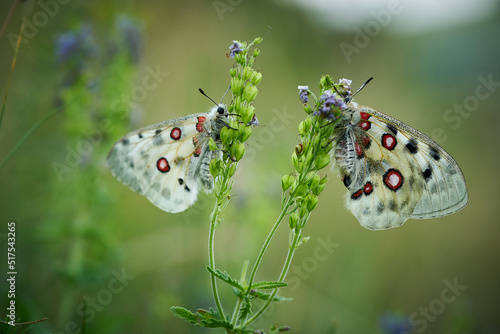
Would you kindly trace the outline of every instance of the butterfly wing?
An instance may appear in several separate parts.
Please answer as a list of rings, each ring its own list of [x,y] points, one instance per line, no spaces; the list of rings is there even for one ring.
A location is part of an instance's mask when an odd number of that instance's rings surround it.
[[[345,184],[349,191],[345,204],[353,213],[364,227],[376,230],[400,226],[409,218],[431,218],[444,216],[456,212],[465,206],[468,200],[465,180],[459,167],[450,155],[434,141],[417,130],[391,117],[368,107],[358,107],[352,102],[349,122],[344,122],[339,129],[335,154],[335,158]]]
[[[208,190],[213,189],[213,181],[208,171],[208,165],[213,157],[217,157],[219,152],[209,150],[208,145],[210,134],[211,123],[215,118],[215,111],[207,113],[199,113],[150,126],[133,132],[125,136],[114,145],[108,156],[108,163],[114,176],[120,181],[136,192],[147,197],[153,204],[165,211],[174,213],[183,211],[195,202],[200,188]]]

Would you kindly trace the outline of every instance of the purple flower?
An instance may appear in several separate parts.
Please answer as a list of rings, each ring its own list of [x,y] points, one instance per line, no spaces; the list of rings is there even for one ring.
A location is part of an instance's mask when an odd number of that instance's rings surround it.
[[[379,317],[379,322],[380,326],[385,333],[390,334],[408,334],[411,330],[411,326],[409,322],[408,318],[402,316],[392,312],[388,312]]]
[[[259,125],[259,122],[257,118],[255,112],[252,119],[250,122],[248,122],[247,126],[254,126],[254,127]]]
[[[113,43],[119,45],[113,45],[118,49],[123,48],[127,49],[133,63],[137,63],[139,60],[143,45],[143,40],[142,27],[140,23],[125,14],[120,14],[115,20],[115,30],[117,35]]]
[[[231,44],[229,48],[230,50],[230,57],[233,58],[235,57],[235,54],[240,52],[243,51],[242,46],[242,44],[237,41],[235,41],[234,39],[233,44]]]
[[[343,78],[344,79],[339,79],[339,85],[342,85],[342,87],[345,91],[346,93],[346,97],[349,98],[350,98],[352,94],[351,89],[352,80],[347,79]]]
[[[332,93],[332,92],[328,90],[323,93],[320,98],[320,102],[323,102],[321,106],[317,110],[313,112],[313,115],[321,115],[328,119],[334,120],[335,118],[334,113],[331,106],[338,108],[342,110],[347,108],[347,106],[343,99],[336,93]]]
[[[307,95],[309,94],[308,90],[308,86],[298,86],[299,92],[299,97],[301,101],[305,104],[308,102],[308,98]]]
[[[77,30],[66,32],[58,36],[56,43],[56,52],[58,61],[61,63],[71,62],[78,67],[82,66],[85,60],[96,57],[99,52],[99,49],[94,37],[92,29],[89,25],[84,24]]]

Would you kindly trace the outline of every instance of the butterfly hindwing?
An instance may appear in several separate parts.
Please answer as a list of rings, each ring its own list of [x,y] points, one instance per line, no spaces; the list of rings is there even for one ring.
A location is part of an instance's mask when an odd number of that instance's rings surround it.
[[[220,151],[210,151],[208,147],[209,138],[213,135],[217,137],[221,127],[216,121],[217,111],[216,108],[210,112],[195,114],[153,125],[133,132],[125,136],[114,145],[108,157],[108,163],[114,176],[120,181],[136,192],[145,196],[154,204],[164,211],[171,212],[179,212],[183,211],[195,202],[200,188],[209,191],[213,189],[213,180],[208,170],[208,165],[212,159],[219,156]]]
[[[356,103],[351,102],[336,130],[334,157],[344,183],[348,190],[346,205],[364,227],[376,230],[400,226],[409,218],[430,218],[444,216],[460,210],[467,202],[467,194],[464,177],[460,169],[451,156],[434,141],[415,129],[393,118],[368,107],[358,107]]]

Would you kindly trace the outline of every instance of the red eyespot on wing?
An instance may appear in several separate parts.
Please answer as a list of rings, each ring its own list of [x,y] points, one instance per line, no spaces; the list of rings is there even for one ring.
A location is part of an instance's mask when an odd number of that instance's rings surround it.
[[[362,138],[362,142],[363,146],[368,147],[369,147],[370,143],[370,138],[367,136],[363,136]]]
[[[204,129],[203,125],[206,120],[206,117],[204,116],[199,116],[198,118],[197,116],[198,122],[196,126],[197,131],[201,133]]]
[[[383,181],[386,186],[391,190],[396,191],[401,188],[404,179],[400,171],[399,171],[395,169],[390,169],[384,174],[383,179]]]
[[[382,136],[382,144],[385,148],[389,150],[393,150],[395,147],[397,143],[396,138],[393,136],[389,134],[385,134],[383,135]]]
[[[363,155],[363,151],[361,147],[357,141],[356,140],[355,145],[356,154],[358,157],[362,157]]]
[[[369,120],[367,119],[371,116],[369,114],[364,112],[360,112],[360,116],[362,120]]]
[[[356,199],[360,198],[360,197],[363,193],[363,189],[361,189],[352,194],[352,199]]]
[[[201,153],[202,149],[202,148],[200,145],[199,148],[198,146],[194,152],[194,157],[199,157]]]
[[[179,140],[181,136],[181,129],[177,127],[173,128],[170,134],[171,138],[175,140]]]
[[[160,172],[165,173],[169,171],[170,170],[170,166],[166,158],[162,157],[157,162],[157,168]]]
[[[366,131],[370,129],[371,127],[371,123],[367,121],[362,121],[359,123],[359,127],[364,130]]]
[[[372,182],[367,182],[364,187],[363,190],[366,195],[368,195],[373,192],[373,187],[371,183]]]

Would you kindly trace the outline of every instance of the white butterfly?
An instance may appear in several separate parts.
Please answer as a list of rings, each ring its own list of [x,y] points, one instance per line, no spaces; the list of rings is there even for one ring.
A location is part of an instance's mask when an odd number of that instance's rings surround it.
[[[446,216],[462,209],[469,201],[464,177],[457,163],[447,152],[434,141],[419,131],[396,119],[365,106],[360,106],[356,103],[346,101],[348,105],[334,131],[332,158],[335,168],[339,170],[343,183],[347,187],[346,206],[356,217],[362,226],[374,230],[386,229],[402,225],[409,218],[422,219]]]
[[[221,157],[221,150],[209,150],[209,139],[213,138],[216,143],[220,143],[220,132],[223,127],[227,127],[228,114],[225,105],[221,104],[206,112],[194,114],[146,127],[125,135],[114,145],[109,154],[107,160],[113,175],[120,181],[136,192],[146,197],[155,205],[165,211],[174,213],[184,211],[196,201],[199,190],[211,191],[215,185],[209,170],[209,164],[212,159]]]

